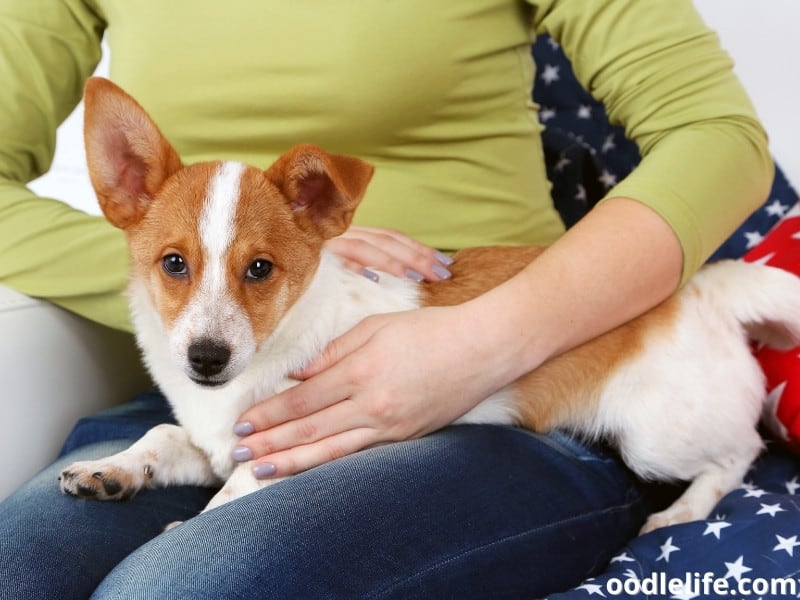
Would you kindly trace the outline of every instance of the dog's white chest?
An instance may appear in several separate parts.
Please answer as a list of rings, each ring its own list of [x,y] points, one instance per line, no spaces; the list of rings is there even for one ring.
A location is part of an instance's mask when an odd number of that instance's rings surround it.
[[[296,383],[287,374],[301,368],[322,351],[329,342],[369,315],[413,309],[419,307],[418,288],[414,282],[382,274],[379,284],[343,269],[338,259],[324,252],[319,267],[307,290],[286,314],[268,339],[260,341],[258,349],[243,372],[224,386],[217,388],[205,388],[191,381],[173,354],[171,341],[150,301],[143,283],[133,281],[130,291],[138,337],[148,368],[173,407],[176,419],[188,432],[193,443],[207,454],[215,473],[223,479],[227,478],[236,466],[230,454],[239,441],[232,429],[245,410]]]

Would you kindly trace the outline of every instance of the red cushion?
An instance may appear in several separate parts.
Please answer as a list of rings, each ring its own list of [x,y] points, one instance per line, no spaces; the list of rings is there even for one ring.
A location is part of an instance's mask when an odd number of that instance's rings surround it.
[[[756,350],[756,355],[766,376],[767,382],[768,401],[765,408],[764,423],[774,435],[800,451],[800,346],[784,352],[764,347]],[[774,266],[800,275],[800,209],[796,205],[767,235],[763,240],[745,254],[744,260]]]

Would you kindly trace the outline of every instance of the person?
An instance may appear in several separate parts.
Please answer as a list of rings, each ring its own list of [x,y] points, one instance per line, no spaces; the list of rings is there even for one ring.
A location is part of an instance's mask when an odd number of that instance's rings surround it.
[[[765,134],[714,33],[704,25],[689,0],[526,0],[288,3],[187,1],[120,3],[103,0],[12,0],[0,8],[3,92],[0,96],[0,282],[105,324],[130,329],[123,292],[127,259],[123,236],[102,220],[29,193],[24,184],[46,170],[52,157],[54,129],[79,100],[83,82],[97,64],[104,32],[111,51],[111,76],[148,110],[187,163],[223,157],[265,166],[296,142],[313,142],[333,152],[356,155],[376,165],[375,176],[351,230],[330,245],[353,269],[374,268],[419,279],[447,277],[447,254],[461,247],[492,244],[549,244],[548,249],[518,276],[469,303],[369,318],[335,341],[303,372],[299,386],[257,404],[241,417],[237,430],[264,477],[297,475],[192,519],[213,492],[194,488],[151,489],[124,503],[85,502],[58,494],[57,473],[71,461],[113,453],[132,442],[107,424],[170,419],[158,392],[91,420],[52,466],[0,505],[0,595],[10,598],[457,597],[537,597],[573,586],[603,565],[639,529],[648,509],[647,493],[610,449],[557,434],[537,435],[514,428],[483,426],[445,427],[489,394],[553,357],[644,312],[670,295],[765,197],[773,174]],[[550,201],[536,108],[529,98],[536,75],[529,51],[534,36],[546,33],[565,48],[579,78],[641,149],[643,162],[576,225],[566,231]],[[187,522],[162,534],[163,526],[176,519]]]

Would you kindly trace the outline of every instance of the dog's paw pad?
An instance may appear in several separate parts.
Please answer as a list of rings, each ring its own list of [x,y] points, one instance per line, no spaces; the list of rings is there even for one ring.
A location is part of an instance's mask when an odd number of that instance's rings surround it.
[[[63,493],[80,498],[103,500],[125,500],[130,498],[138,491],[139,487],[130,474],[121,469],[112,467],[98,470],[75,464],[62,471],[60,478],[60,488]]]

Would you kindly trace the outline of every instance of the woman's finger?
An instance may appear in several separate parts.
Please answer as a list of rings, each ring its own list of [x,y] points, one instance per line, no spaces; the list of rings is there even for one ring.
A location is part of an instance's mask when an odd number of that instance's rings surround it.
[[[319,411],[342,399],[331,391],[340,389],[341,384],[346,382],[338,381],[334,388],[330,383],[331,379],[337,377],[336,372],[332,376],[324,372],[317,378],[310,379],[277,394],[253,406],[243,413],[234,427],[234,433],[243,437],[268,429],[292,420],[301,418]]]
[[[335,435],[367,425],[368,415],[361,411],[349,399],[344,399],[318,412],[302,418],[289,421],[263,431],[259,431],[241,439],[233,454],[234,458],[240,462],[269,455],[298,446],[310,444]]]
[[[348,232],[327,242],[327,247],[347,261],[348,268],[357,272],[370,267],[401,277],[405,277],[419,281],[427,280],[436,281],[449,278],[451,274],[447,268],[452,261],[449,257],[407,236],[394,231],[363,228],[351,228]]]
[[[362,239],[379,246],[383,243],[392,242],[404,247],[409,251],[420,255],[433,258],[436,253],[435,249],[422,243],[415,239],[396,230],[359,226],[351,226],[342,236],[347,237]]]
[[[288,476],[301,472],[364,449],[379,442],[374,430],[363,428],[348,431],[326,438],[314,443],[302,446],[298,446],[282,452],[278,452],[253,462],[252,470],[255,477],[259,479]]]

